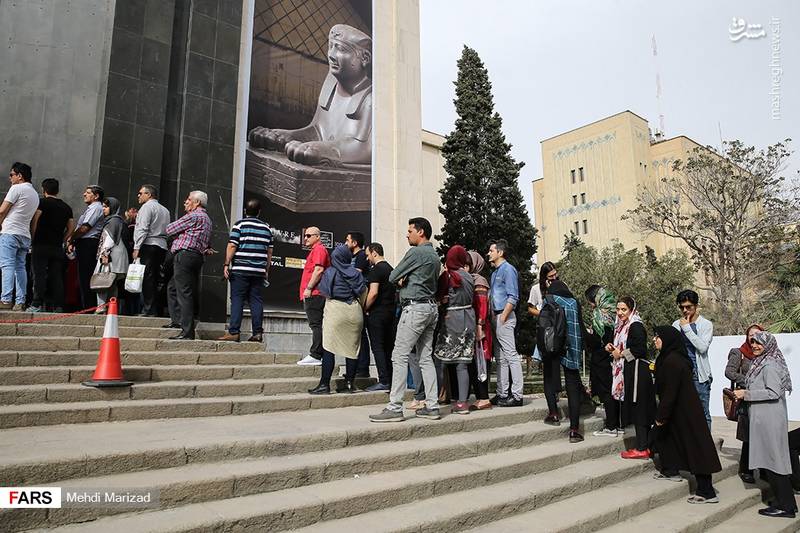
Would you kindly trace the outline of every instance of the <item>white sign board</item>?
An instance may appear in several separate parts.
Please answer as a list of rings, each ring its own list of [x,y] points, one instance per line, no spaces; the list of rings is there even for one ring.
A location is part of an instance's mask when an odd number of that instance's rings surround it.
[[[744,340],[744,335],[738,336],[715,336],[709,350],[709,356],[712,369],[713,380],[710,401],[710,415],[724,417],[722,402],[722,389],[730,386],[730,381],[725,376],[725,369],[729,351],[733,348],[741,346]],[[791,333],[789,334],[777,334],[776,339],[788,365],[795,390],[800,384],[800,333]],[[787,396],[788,416],[791,421],[800,421],[800,392],[796,391]]]

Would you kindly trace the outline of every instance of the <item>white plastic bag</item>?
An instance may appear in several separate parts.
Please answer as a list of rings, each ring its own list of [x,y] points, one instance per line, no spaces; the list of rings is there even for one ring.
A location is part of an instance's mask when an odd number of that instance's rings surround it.
[[[137,259],[129,265],[125,282],[125,290],[130,293],[141,293],[142,289],[143,279],[145,271],[145,266],[140,263],[139,259]]]

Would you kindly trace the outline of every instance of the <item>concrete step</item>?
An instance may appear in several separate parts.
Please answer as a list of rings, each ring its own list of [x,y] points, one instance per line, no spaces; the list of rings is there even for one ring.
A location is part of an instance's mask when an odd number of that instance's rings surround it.
[[[123,371],[126,379],[139,383],[188,380],[186,381],[201,380],[293,378],[319,376],[321,367],[317,366],[301,366],[294,364],[210,365],[190,365],[125,365]],[[92,366],[28,366],[0,367],[0,385],[9,386],[48,384],[80,383],[89,379],[96,368]],[[4,403],[2,399],[2,391],[0,394],[0,403]],[[97,359],[96,354],[92,356],[95,363]],[[6,390],[0,386],[0,391]]]
[[[412,464],[416,466],[436,465],[450,461],[462,461],[490,452],[490,461],[497,460],[501,451],[515,450],[520,454],[512,459],[524,468],[529,467],[531,447],[566,438],[567,431],[535,422],[462,434],[413,439],[413,446],[398,446],[395,441],[299,455],[278,459],[270,458],[186,466],[168,469],[71,480],[59,485],[64,489],[83,489],[97,487],[136,489],[159,489],[159,509],[165,509],[188,504],[276,491],[400,469]],[[14,517],[17,527],[40,527],[92,520],[108,515],[125,513],[124,509],[64,509],[51,511],[44,523],[36,512],[27,512],[27,518],[17,512]],[[611,444],[598,441],[581,450],[586,458],[605,453]],[[599,427],[603,423],[597,418],[587,421],[589,427]],[[541,467],[548,467],[538,455],[536,459]],[[447,479],[440,478],[439,483],[448,483]],[[502,479],[496,471],[494,479]]]
[[[238,343],[208,340],[180,340],[127,338],[120,341],[122,351],[185,351],[189,352],[208,351],[252,352],[265,351],[264,344],[252,342],[242,342]],[[34,351],[65,351],[69,350],[98,351],[102,337],[38,337],[16,336],[2,336],[0,340],[0,351],[17,351],[21,347]]]
[[[204,418],[201,425],[191,418],[125,421],[112,424],[93,424],[23,427],[0,431],[0,479],[11,486],[35,486],[76,478],[111,475],[120,473],[252,458],[279,457],[388,442],[394,443],[446,435],[465,435],[491,429],[501,436],[511,426],[541,419],[548,413],[544,399],[535,399],[518,408],[502,408],[473,412],[466,416],[449,414],[448,408],[442,408],[443,418],[437,421],[413,418],[413,413],[405,412],[411,417],[401,423],[375,424],[367,416],[380,411],[381,406],[372,405],[342,408],[335,411],[313,410]],[[536,443],[538,437],[519,437],[519,446]],[[365,397],[367,393],[347,396]]]
[[[584,442],[566,449],[563,441],[554,441],[533,446],[429,465],[417,466],[398,471],[381,472],[270,492],[185,505],[177,508],[113,516],[86,523],[64,526],[63,531],[215,531],[226,530],[279,531],[309,526],[315,531],[348,531],[360,525],[374,531],[382,529],[416,531],[420,520],[435,518],[436,513],[453,515],[437,521],[437,531],[457,531],[480,516],[486,521],[495,519],[512,509],[510,501],[522,506],[535,506],[537,501],[543,504],[637,475],[645,468],[644,462],[626,462],[609,454],[620,449],[618,443],[603,441],[595,443]]]
[[[574,532],[587,533],[607,527],[613,528],[617,525],[663,505],[676,501],[680,501],[689,506],[685,501],[690,494],[690,484],[685,480],[680,483],[652,479],[655,469],[650,469],[644,473],[619,483],[611,484],[534,510],[470,529],[466,533],[487,533],[498,530],[510,533],[525,533],[531,530],[532,523],[541,525],[542,529],[554,533],[565,533]],[[736,473],[738,469],[738,462],[732,459],[723,459],[723,471],[714,476],[714,482],[718,483]],[[659,526],[650,523],[648,530]]]
[[[288,377],[268,379],[232,379],[188,381],[170,381],[135,383],[129,387],[114,387],[100,388],[86,387],[78,383],[11,386],[0,386],[0,405],[18,405],[44,403],[53,404],[104,401],[195,398],[216,398],[230,396],[269,396],[300,393],[304,393],[318,384],[319,378],[312,376],[305,377]],[[92,374],[85,374],[86,379]]]
[[[459,491],[436,491],[414,502],[385,508],[346,518],[327,520],[324,515],[321,522],[296,530],[304,532],[329,532],[348,531],[359,523],[375,525],[370,531],[395,532],[459,532],[468,528],[501,520],[515,514],[545,507],[567,498],[593,491],[610,484],[619,483],[638,476],[651,467],[647,461],[624,461],[614,454],[603,457],[576,462],[545,472],[520,477],[492,485],[479,486]],[[530,524],[528,531],[550,531],[545,524]],[[562,445],[562,455],[567,455],[564,450],[566,445]]]
[[[166,365],[254,365],[277,364],[297,365],[298,357],[292,354],[265,352],[197,351],[146,351],[129,350],[120,352],[123,368],[131,366]],[[64,350],[55,352],[51,351],[0,351],[0,370],[11,367],[86,366],[95,366],[99,351]]]
[[[0,406],[0,429],[61,424],[75,424],[168,418],[190,418],[303,410],[336,408],[360,405],[383,404],[388,400],[385,392],[361,392],[356,394],[311,395],[307,393],[283,394],[268,396],[224,396],[208,398],[186,398],[123,400],[105,400],[78,402],[39,403],[5,406]]]
[[[18,323],[51,324],[92,325],[97,326],[101,326],[105,324],[106,316],[90,314],[59,316],[52,313],[32,313],[22,312],[0,311],[0,323]],[[144,327],[159,327],[170,322],[169,318],[139,317],[119,315],[119,326]]]
[[[63,336],[86,337],[102,337],[104,330],[104,325],[76,325],[56,323],[43,323],[31,324],[21,323],[19,324],[0,324],[0,336],[56,337]],[[157,327],[127,326],[120,326],[119,331],[120,338],[167,339],[177,334],[179,329]]]
[[[758,514],[758,510],[766,507],[766,504],[759,502],[759,503],[741,510],[715,526],[707,530],[707,533],[752,533],[757,531],[759,533],[787,533],[800,531],[800,518],[793,519],[777,518],[769,518]]]
[[[626,532],[656,531],[673,532],[704,532],[726,520],[732,515],[750,507],[761,499],[761,491],[757,488],[745,485],[735,474],[715,484],[720,502],[716,504],[693,505],[686,502],[686,498],[681,498],[600,530],[607,533]],[[778,520],[765,518],[765,520]]]

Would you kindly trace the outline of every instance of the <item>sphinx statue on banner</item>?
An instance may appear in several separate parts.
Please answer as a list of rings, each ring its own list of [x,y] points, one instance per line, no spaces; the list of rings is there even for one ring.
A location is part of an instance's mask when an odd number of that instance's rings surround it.
[[[329,71],[323,83],[315,113],[310,123],[305,127],[293,130],[256,127],[248,133],[249,148],[283,152],[290,161],[303,165],[326,168],[338,168],[369,169],[372,155],[372,38],[365,33],[349,25],[337,24],[331,28],[328,37],[328,57]]]

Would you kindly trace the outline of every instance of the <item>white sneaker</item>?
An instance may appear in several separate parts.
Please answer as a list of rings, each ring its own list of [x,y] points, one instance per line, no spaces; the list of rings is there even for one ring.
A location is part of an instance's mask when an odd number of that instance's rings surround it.
[[[312,355],[307,355],[301,360],[297,362],[297,365],[312,366],[321,366],[322,364],[323,363],[319,360],[311,356]]]
[[[618,436],[618,434],[617,430],[613,429],[604,428],[601,430],[595,431],[593,432],[593,436],[598,437],[609,437],[613,438]]]

